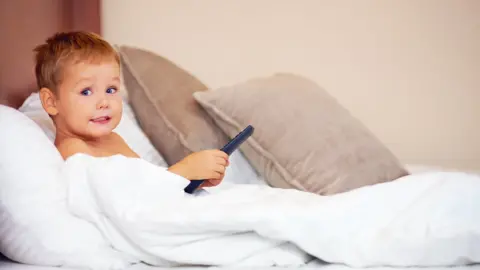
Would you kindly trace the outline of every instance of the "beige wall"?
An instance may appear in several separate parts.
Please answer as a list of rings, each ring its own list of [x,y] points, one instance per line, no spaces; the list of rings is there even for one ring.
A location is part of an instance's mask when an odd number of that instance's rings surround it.
[[[437,165],[480,171],[480,52],[480,1],[474,0],[290,0],[230,0],[103,0],[103,24],[104,36],[113,43],[138,46],[155,51],[190,71],[212,88],[236,83],[256,76],[269,75],[278,71],[293,72],[310,77],[324,87],[359,118],[406,163]]]

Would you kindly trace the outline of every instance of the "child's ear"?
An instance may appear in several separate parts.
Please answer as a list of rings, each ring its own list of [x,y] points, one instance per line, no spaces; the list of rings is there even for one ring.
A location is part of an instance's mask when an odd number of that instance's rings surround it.
[[[44,109],[49,115],[54,116],[58,114],[58,110],[56,104],[56,100],[55,95],[50,89],[46,88],[41,88],[40,91],[39,95]]]

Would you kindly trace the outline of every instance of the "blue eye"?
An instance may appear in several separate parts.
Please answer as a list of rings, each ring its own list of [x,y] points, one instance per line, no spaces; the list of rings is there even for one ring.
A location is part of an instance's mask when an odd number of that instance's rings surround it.
[[[116,92],[118,90],[116,88],[112,87],[107,89],[107,93],[112,94]]]
[[[88,88],[83,90],[82,90],[81,94],[85,96],[87,96],[92,94],[92,91]]]

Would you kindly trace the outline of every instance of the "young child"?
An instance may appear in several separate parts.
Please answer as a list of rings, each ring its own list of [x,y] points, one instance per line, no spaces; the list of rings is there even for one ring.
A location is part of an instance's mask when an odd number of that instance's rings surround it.
[[[75,32],[57,33],[35,48],[36,56],[35,73],[43,107],[53,120],[56,128],[56,134],[55,145],[65,160],[76,153],[82,153],[97,157],[105,157],[119,154],[134,158],[140,158],[113,129],[119,124],[122,114],[122,98],[120,92],[120,59],[114,48],[107,42],[95,34],[81,31]],[[224,176],[225,169],[228,164],[228,155],[220,150],[206,150],[191,154],[176,164],[168,168],[169,171],[190,180],[207,179],[201,187],[215,186],[219,184]]]

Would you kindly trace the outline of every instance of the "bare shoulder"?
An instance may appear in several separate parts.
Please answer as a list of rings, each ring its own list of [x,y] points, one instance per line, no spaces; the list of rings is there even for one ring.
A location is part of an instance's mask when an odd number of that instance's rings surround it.
[[[113,142],[118,146],[118,150],[120,153],[121,154],[126,156],[131,157],[139,158],[139,155],[133,151],[123,138],[118,134],[114,132],[112,132],[111,137]]]
[[[126,144],[125,140],[117,133],[115,132],[111,132],[110,137],[113,140],[117,143],[124,143]]]
[[[79,139],[75,138],[68,138],[58,143],[56,146],[58,150],[62,156],[64,160],[73,155],[79,153],[83,153],[91,155],[93,154],[89,146],[83,141]]]

